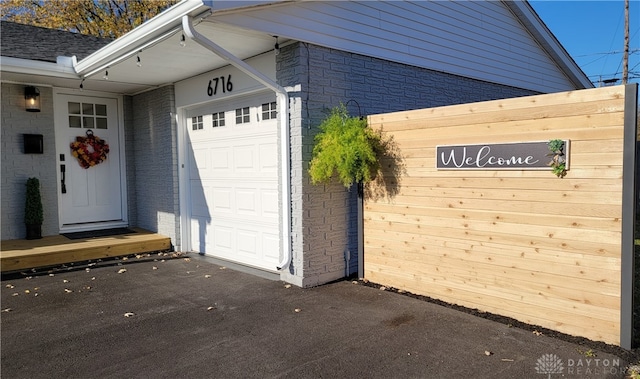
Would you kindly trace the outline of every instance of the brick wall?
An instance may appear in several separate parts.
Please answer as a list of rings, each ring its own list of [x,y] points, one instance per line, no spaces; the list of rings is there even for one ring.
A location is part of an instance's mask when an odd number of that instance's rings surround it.
[[[1,83],[1,133],[0,137],[1,183],[1,240],[25,238],[24,213],[24,206],[26,186],[26,180],[30,177],[36,177],[40,180],[42,201],[44,210],[44,221],[42,227],[42,235],[53,235],[58,233],[57,183],[52,88],[40,87],[41,112],[33,113],[25,111],[24,89],[26,85]],[[23,134],[43,134],[44,154],[23,154]]]
[[[175,113],[175,99],[173,86],[166,86],[158,89],[134,96],[130,105],[132,109],[131,124],[127,126],[126,137],[131,139],[127,152],[129,159],[134,158],[128,164],[129,175],[133,174],[136,178],[128,184],[132,187],[134,201],[136,212],[135,217],[137,226],[171,237],[174,245],[179,244],[180,229],[178,181],[177,143]]]
[[[301,85],[301,92],[290,93],[291,119],[292,263],[287,273],[283,274],[284,279],[305,287],[317,285],[341,278],[348,274],[357,272],[357,195],[355,187],[348,190],[338,183],[318,186],[311,185],[307,171],[319,123],[332,107],[345,103],[352,115],[366,115],[478,101],[522,96],[534,94],[530,91],[504,86],[331,49],[300,43],[284,46],[277,58],[277,80],[281,86]],[[345,256],[346,251],[350,253],[351,261],[347,270]]]

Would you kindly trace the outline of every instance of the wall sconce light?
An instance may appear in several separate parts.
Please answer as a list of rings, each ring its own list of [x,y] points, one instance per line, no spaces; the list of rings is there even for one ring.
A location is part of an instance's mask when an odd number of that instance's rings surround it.
[[[25,87],[25,105],[26,111],[31,112],[40,112],[40,92],[38,88],[31,86],[27,86],[29,87]]]

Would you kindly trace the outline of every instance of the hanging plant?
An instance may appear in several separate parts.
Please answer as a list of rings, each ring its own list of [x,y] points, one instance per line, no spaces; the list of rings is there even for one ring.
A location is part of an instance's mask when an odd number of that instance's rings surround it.
[[[346,105],[342,104],[332,109],[330,114],[320,125],[320,131],[316,136],[309,169],[309,173],[313,184],[325,183],[330,182],[334,176],[347,188],[351,187],[353,183],[361,183],[365,184],[375,179],[379,168],[378,154],[381,148],[381,135],[368,127],[365,119],[349,116]]]
[[[75,141],[71,143],[71,154],[78,159],[79,164],[84,168],[87,169],[96,165],[106,160],[109,152],[109,145],[103,140],[93,134],[93,131],[87,129],[86,137],[81,136],[77,136]]]
[[[565,142],[559,139],[555,139],[548,142],[548,146],[550,153],[546,155],[552,157],[552,160],[547,164],[552,167],[552,171],[557,177],[562,178],[567,175],[565,152],[564,154]]]

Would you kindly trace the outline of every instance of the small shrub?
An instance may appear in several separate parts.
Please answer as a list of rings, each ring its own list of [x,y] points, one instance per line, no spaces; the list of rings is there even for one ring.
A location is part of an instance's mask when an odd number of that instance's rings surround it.
[[[26,183],[25,215],[25,224],[32,225],[39,225],[43,223],[43,207],[41,199],[39,179],[35,178],[29,178]]]

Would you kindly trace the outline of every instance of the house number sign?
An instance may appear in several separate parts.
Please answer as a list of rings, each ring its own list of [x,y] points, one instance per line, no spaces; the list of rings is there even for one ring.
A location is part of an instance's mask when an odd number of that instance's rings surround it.
[[[442,145],[436,147],[436,168],[443,170],[546,170],[550,169],[550,163],[552,158],[547,141],[536,142],[493,144],[453,145]],[[567,168],[569,163],[568,156],[569,141],[565,140],[564,154]]]
[[[207,88],[207,94],[211,97],[217,95],[219,92],[224,93],[232,92],[233,88],[233,85],[231,81],[231,75],[229,74],[225,79],[225,76],[216,77],[210,80],[209,80]]]

